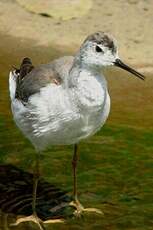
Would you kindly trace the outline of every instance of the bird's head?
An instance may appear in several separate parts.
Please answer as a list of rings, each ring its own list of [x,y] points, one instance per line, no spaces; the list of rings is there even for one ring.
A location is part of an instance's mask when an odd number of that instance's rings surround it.
[[[86,38],[81,47],[80,52],[81,62],[85,65],[92,68],[101,68],[105,66],[109,66],[113,65],[121,68],[127,71],[144,80],[145,77],[141,74],[136,71],[122,62],[118,55],[118,50],[116,42],[114,38],[110,35],[106,33],[102,32],[97,32],[95,33],[90,35]]]

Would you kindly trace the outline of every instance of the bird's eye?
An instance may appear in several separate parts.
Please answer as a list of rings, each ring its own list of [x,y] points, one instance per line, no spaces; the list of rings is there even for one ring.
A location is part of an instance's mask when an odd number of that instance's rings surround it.
[[[96,46],[96,52],[103,52],[103,50],[98,46]]]

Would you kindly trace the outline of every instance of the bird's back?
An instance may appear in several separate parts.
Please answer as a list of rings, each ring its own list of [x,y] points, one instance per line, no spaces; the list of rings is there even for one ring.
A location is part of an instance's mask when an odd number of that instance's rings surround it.
[[[73,57],[71,56],[67,56],[60,58],[53,61],[47,64],[43,64],[36,67],[33,66],[31,60],[28,58],[24,58],[20,66],[20,68],[10,72],[10,79],[9,83],[10,87],[10,91],[11,99],[17,99],[23,102],[24,103],[28,102],[29,97],[39,92],[41,88],[45,87],[49,84],[54,84],[59,85],[65,82],[67,76],[69,71],[72,66],[73,61]]]

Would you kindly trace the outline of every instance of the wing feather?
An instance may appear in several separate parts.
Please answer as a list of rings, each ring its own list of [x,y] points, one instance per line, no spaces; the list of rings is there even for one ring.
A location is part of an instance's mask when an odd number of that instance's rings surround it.
[[[10,97],[12,101],[15,99],[16,89],[16,84],[17,74],[15,73],[15,69],[14,71],[10,71],[9,76],[9,87]]]
[[[72,66],[73,61],[73,57],[63,57],[56,60],[52,62],[47,64],[43,64],[37,67],[33,67],[31,62],[31,66],[27,65],[27,66],[23,65],[23,63],[25,59],[23,59],[20,69],[18,71],[14,71],[10,72],[10,79],[9,77],[10,93],[11,99],[17,98],[25,103],[29,101],[28,100],[30,96],[39,92],[41,88],[46,86],[51,83],[54,84],[58,85],[62,84],[65,80],[66,76],[68,76],[69,71]]]

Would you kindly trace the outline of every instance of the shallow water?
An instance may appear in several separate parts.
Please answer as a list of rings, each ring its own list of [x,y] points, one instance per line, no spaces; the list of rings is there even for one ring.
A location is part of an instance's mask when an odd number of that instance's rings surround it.
[[[125,155],[125,159],[114,159],[113,157],[113,163],[117,160],[124,166],[126,160],[129,161],[126,167],[136,167],[130,165],[130,151],[140,152],[140,159],[134,158],[134,162],[142,162],[145,158],[145,151],[148,157],[147,159],[151,164],[152,160],[149,155],[153,149],[149,138],[151,138],[153,127],[153,108],[152,104],[153,98],[153,92],[152,94],[153,84],[152,75],[148,76],[147,80],[144,82],[128,74],[124,71],[116,70],[112,69],[106,72],[110,93],[112,100],[112,107],[109,119],[104,130],[103,137],[100,133],[92,139],[82,144],[84,151],[89,153],[85,156],[82,152],[82,165],[79,167],[86,172],[91,179],[89,187],[89,203],[99,205],[102,199],[99,190],[106,196],[106,190],[105,185],[102,192],[98,184],[101,184],[101,175],[103,175],[103,180],[107,187],[115,186],[112,181],[105,180],[104,171],[100,174],[98,170],[102,170],[99,164],[99,153],[102,151],[101,144],[111,159],[111,154],[115,151]],[[14,124],[11,116],[8,88],[8,74],[13,65],[18,67],[23,57],[28,56],[32,58],[34,65],[42,63],[48,62],[54,58],[64,55],[69,55],[70,51],[60,52],[52,47],[45,47],[35,46],[35,41],[20,40],[7,36],[0,35],[1,40],[0,47],[0,68],[1,72],[0,79],[0,164],[12,164],[31,172],[33,168],[33,163],[34,157],[33,150],[30,144],[21,134]],[[41,176],[54,183],[59,184],[61,188],[67,188],[70,192],[72,187],[70,158],[71,160],[71,147],[54,147],[52,158],[49,151],[46,151],[46,155],[42,161]],[[10,228],[8,223],[12,221],[12,217],[3,214],[1,219],[2,229],[8,229]],[[91,229],[100,229],[102,225],[106,230],[107,222],[101,222],[102,217],[95,217],[99,228],[95,226],[95,218],[91,224]],[[75,229],[85,229],[85,223],[87,227],[91,220],[87,218],[84,224],[69,223]],[[88,179],[85,174],[80,174],[80,186],[83,195],[84,190],[84,185]],[[117,210],[115,210],[111,207],[107,207],[105,213],[109,213],[112,208],[113,212],[111,221],[112,227],[114,215],[119,215]],[[124,181],[122,174],[128,178],[129,174],[121,171],[125,169],[121,167],[119,172],[121,177],[119,187]],[[152,190],[152,186],[149,177],[149,182],[144,178],[142,183],[148,183],[145,188]],[[104,161],[103,166],[106,171],[111,162],[107,162],[108,165],[105,166],[106,160],[104,154],[100,162]],[[94,160],[97,167],[94,172],[93,160],[91,153],[95,151]],[[136,181],[141,170],[139,167],[135,173]],[[27,225],[22,225],[15,229],[27,229]],[[57,227],[57,229],[69,229],[69,224],[64,227]],[[131,139],[135,139],[135,147],[131,143]],[[114,163],[111,164],[112,176],[113,172]],[[97,180],[94,190],[93,181]],[[150,169],[150,175],[153,175],[153,171]],[[87,200],[82,194],[82,200]],[[31,226],[30,229],[36,229],[35,226]],[[122,153],[124,147],[127,152]],[[144,143],[145,148],[140,145]],[[119,189],[113,187],[114,191]],[[130,181],[133,181],[131,176]],[[114,141],[116,137],[116,143]],[[142,140],[142,135],[144,139]]]

